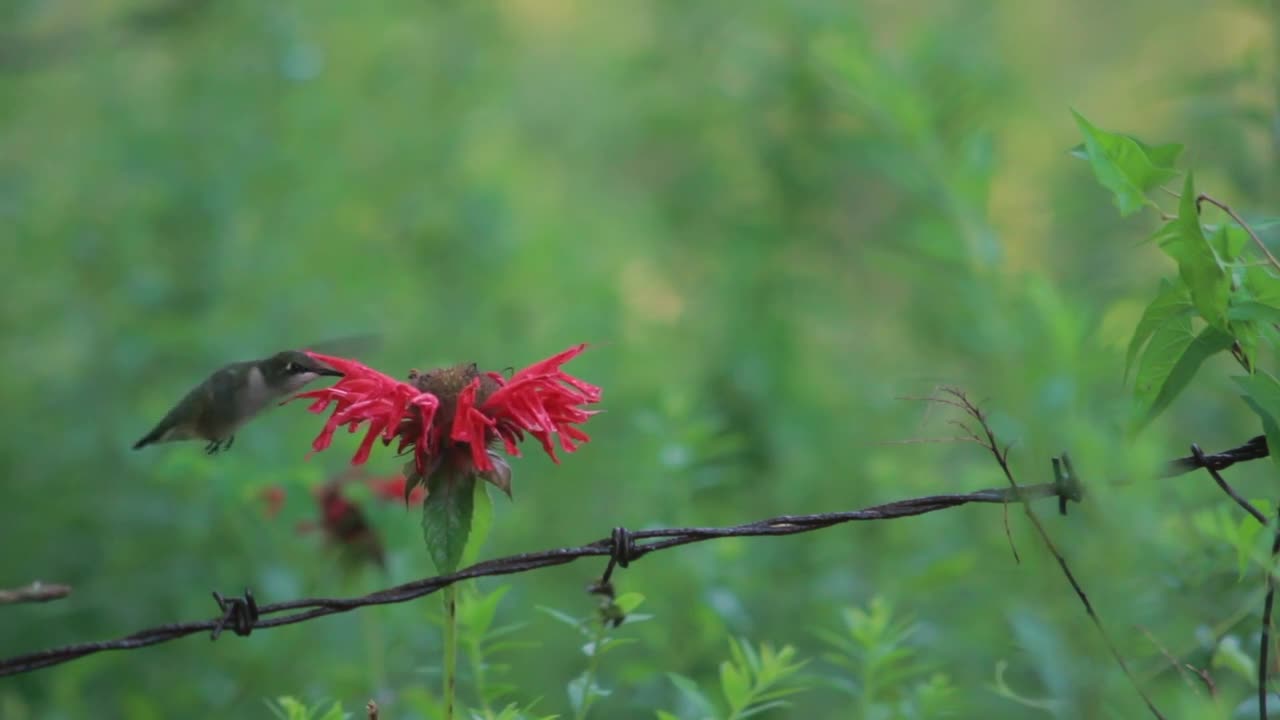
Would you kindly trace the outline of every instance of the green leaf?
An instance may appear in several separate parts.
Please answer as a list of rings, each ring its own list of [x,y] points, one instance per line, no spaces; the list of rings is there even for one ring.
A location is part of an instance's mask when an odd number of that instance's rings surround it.
[[[1233,545],[1237,553],[1238,575],[1237,581],[1243,581],[1258,537],[1263,532],[1264,526],[1256,521],[1251,515],[1243,515],[1235,524],[1233,530]]]
[[[643,602],[645,598],[642,594],[635,592],[630,592],[619,595],[613,603],[625,614],[629,614],[635,611]]]
[[[1146,309],[1135,330],[1126,354],[1124,377],[1127,379],[1133,363],[1137,358],[1140,350],[1155,331],[1176,318],[1188,316],[1194,311],[1186,285],[1162,280],[1157,296]]]
[[[1228,311],[1228,319],[1232,321],[1258,321],[1276,324],[1280,322],[1280,307],[1273,306],[1251,301],[1246,301],[1231,305]]]
[[[307,708],[302,702],[291,696],[282,696],[277,698],[274,704],[268,704],[268,706],[276,717],[282,720],[294,720],[300,717],[306,718]]]
[[[344,711],[340,702],[335,701],[326,713],[319,718],[319,720],[346,720],[351,716]]]
[[[1239,639],[1234,635],[1228,635],[1219,642],[1212,655],[1210,666],[1215,669],[1224,667],[1234,672],[1247,682],[1251,682],[1257,678],[1256,664],[1253,658],[1244,652],[1240,646]]]
[[[639,641],[633,638],[607,638],[602,643],[600,647],[601,654],[622,647],[638,643]]]
[[[1213,327],[1206,328],[1193,338],[1189,318],[1183,318],[1169,323],[1156,331],[1143,357],[1135,384],[1135,391],[1139,404],[1140,414],[1134,432],[1139,431],[1168,407],[1185,388],[1206,359],[1230,347],[1233,341],[1233,337]]]
[[[747,706],[751,699],[752,690],[750,680],[746,672],[741,670],[733,662],[725,661],[720,664],[720,679],[722,691],[731,709],[737,711]]]
[[[1183,148],[1179,144],[1148,146],[1130,136],[1102,131],[1073,109],[1072,113],[1084,138],[1084,151],[1099,183],[1112,192],[1116,204],[1123,216],[1127,216],[1152,203],[1146,197],[1147,192],[1175,178],[1179,173],[1172,167]]]
[[[1253,300],[1266,305],[1280,306],[1280,277],[1273,274],[1271,270],[1263,266],[1252,266],[1245,269],[1244,284],[1249,296]]]
[[[582,632],[589,635],[590,631],[586,626],[586,622],[556,609],[544,606],[537,606],[539,610],[545,613],[553,618]]]
[[[699,717],[715,717],[717,714],[713,705],[701,691],[696,682],[685,676],[672,672],[668,672],[667,676],[680,691],[683,696],[696,710]]]
[[[566,689],[570,702],[571,707],[576,714],[581,714],[583,705],[586,700],[587,686],[587,682],[589,681],[588,672],[584,671],[583,673],[576,677],[567,684]]]
[[[657,710],[656,713],[658,720],[681,720],[678,716],[663,710]]]
[[[1280,331],[1276,330],[1280,322],[1280,314],[1275,309],[1280,308],[1280,279],[1267,266],[1255,265],[1242,268],[1242,279],[1238,280],[1240,286],[1233,294],[1233,305],[1228,311],[1228,317],[1234,321],[1233,328],[1243,345],[1249,339],[1254,345],[1248,348],[1250,357],[1255,356],[1253,351],[1264,339],[1271,347],[1280,349]],[[1252,332],[1247,339],[1241,325],[1245,321],[1252,321]]]
[[[478,592],[458,604],[458,616],[460,624],[472,638],[478,641],[484,639],[489,633],[495,619],[498,607],[502,599],[510,589],[510,584],[497,587],[494,591],[487,594]]]
[[[1267,372],[1260,370],[1250,375],[1236,376],[1232,379],[1245,391],[1244,400],[1260,418],[1268,446],[1272,448],[1280,448],[1280,382]],[[1272,453],[1269,457],[1280,468],[1280,453]]]
[[[488,486],[482,482],[474,482],[473,508],[470,534],[463,551],[460,564],[464,567],[471,565],[478,561],[480,553],[491,529],[493,517],[493,505],[488,492]]]
[[[1221,260],[1226,263],[1234,262],[1240,258],[1244,247],[1250,240],[1248,233],[1240,226],[1234,223],[1219,225],[1209,236],[1209,241],[1211,246]]]
[[[469,473],[452,472],[442,468],[431,475],[427,482],[428,492],[423,509],[423,532],[428,551],[439,573],[444,574],[451,573],[458,569],[471,532],[474,507],[475,478]]]
[[[1202,318],[1212,326],[1226,331],[1226,313],[1230,291],[1230,278],[1213,248],[1203,234],[1196,205],[1193,173],[1187,173],[1177,216],[1156,232],[1154,238],[1166,253],[1177,262],[1180,276],[1189,289],[1192,301]]]
[[[743,720],[771,710],[789,707],[790,703],[780,700],[777,700],[753,706],[750,709],[737,715],[738,720]]]

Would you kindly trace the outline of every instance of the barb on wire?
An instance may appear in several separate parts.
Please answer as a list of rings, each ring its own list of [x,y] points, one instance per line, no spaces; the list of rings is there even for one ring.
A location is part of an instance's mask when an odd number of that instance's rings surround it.
[[[1216,471],[1221,471],[1235,464],[1268,457],[1269,449],[1265,436],[1260,435],[1250,439],[1241,446],[1213,455],[1194,454],[1168,462],[1162,477],[1169,478],[1204,468]]]
[[[846,512],[782,516],[729,527],[657,529],[630,532],[617,528],[610,537],[583,545],[514,555],[481,562],[451,574],[421,579],[354,598],[308,598],[257,606],[257,617],[251,622],[228,615],[248,611],[252,596],[224,600],[215,619],[156,626],[112,640],[72,644],[11,657],[0,660],[0,677],[32,672],[100,652],[141,648],[227,627],[258,631],[298,623],[367,606],[407,602],[436,592],[449,585],[473,578],[514,574],[570,563],[585,557],[610,557],[610,565],[623,567],[653,552],[722,537],[774,536],[803,533],[850,522],[888,520],[916,516],[974,503],[999,504],[1063,496],[1071,488],[1058,479],[1051,483],[981,490],[972,493],[939,495],[913,498]],[[1197,464],[1196,458],[1183,458],[1169,463],[1174,475],[1202,467],[1222,468],[1240,462],[1267,456],[1265,440],[1255,438],[1242,446],[1219,454],[1204,456],[1205,465]],[[244,611],[226,609],[243,601]]]
[[[1071,569],[1064,555],[1057,547],[1029,503],[1022,502],[1024,513],[1055,560],[1095,626],[1105,645],[1152,715],[1160,720],[1165,718],[1144,689],[1104,627],[1101,619],[1087,595],[1086,591]],[[1001,446],[983,410],[969,399],[961,389],[946,387],[938,391],[945,396],[941,401],[959,408],[977,425],[977,429],[965,427],[974,440],[991,454],[1014,492],[1018,492],[1020,488],[1008,460],[1010,451],[1010,445]],[[1082,493],[1066,453],[1053,460],[1055,480],[1062,511],[1065,515],[1065,501],[1071,491],[1077,501]]]
[[[225,598],[217,591],[211,593],[223,614],[211,632],[211,640],[216,640],[221,633],[226,627],[230,626],[234,633],[240,636],[248,636],[251,632],[259,617],[259,611],[255,599],[247,587],[242,598]]]
[[[1192,457],[1199,465],[1207,470],[1219,488],[1250,515],[1265,527],[1267,523],[1266,516],[1251,503],[1245,499],[1221,476],[1219,469],[1210,464],[1208,458],[1196,443],[1191,445]]]

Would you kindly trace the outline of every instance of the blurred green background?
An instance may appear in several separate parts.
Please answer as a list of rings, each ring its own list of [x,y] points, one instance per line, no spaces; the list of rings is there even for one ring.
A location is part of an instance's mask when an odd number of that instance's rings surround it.
[[[196,444],[128,449],[188,388],[220,364],[349,333],[381,332],[384,345],[361,359],[391,374],[469,360],[491,369],[526,365],[584,340],[593,346],[567,370],[605,388],[604,412],[586,425],[594,440],[558,467],[532,449],[515,461],[515,502],[499,497],[485,557],[597,540],[614,526],[717,525],[1003,485],[998,468],[972,443],[901,443],[956,437],[947,410],[900,398],[960,385],[990,410],[1023,483],[1050,480],[1049,456],[1069,449],[1092,494],[1065,519],[1048,502],[1037,507],[1144,686],[1173,717],[1210,711],[1203,693],[1171,668],[1164,651],[1212,672],[1223,717],[1249,710],[1263,574],[1225,540],[1241,519],[1205,475],[1158,482],[1143,477],[1161,459],[1237,445],[1259,431],[1217,359],[1159,423],[1136,440],[1124,436],[1123,349],[1142,309],[1173,264],[1140,242],[1156,225],[1152,213],[1122,221],[1071,147],[1079,142],[1069,107],[1107,128],[1186,144],[1201,187],[1248,212],[1278,211],[1280,3],[932,2],[608,2],[513,0],[498,3],[11,0],[0,5],[0,319],[2,323],[0,587],[41,579],[74,585],[70,599],[0,608],[0,652],[9,655],[214,614],[209,592],[252,588],[261,601],[360,593],[431,574],[416,512],[352,489],[389,547],[389,573],[343,574],[320,538],[294,529],[317,514],[309,490],[343,468],[358,438],[304,461],[321,421],[298,404],[273,411],[241,433],[231,453],[207,458]],[[719,541],[650,556],[616,576],[620,590],[644,593],[653,620],[617,631],[638,641],[605,657],[593,717],[692,716],[667,671],[690,676],[713,697],[730,636],[797,647],[813,687],[767,717],[921,717],[912,689],[938,671],[955,687],[947,705],[955,717],[1141,717],[1144,709],[1020,511],[1008,520],[1022,563],[1014,563],[1000,507],[976,506],[896,522],[855,524],[788,538]],[[339,699],[354,713],[376,697],[386,718],[422,717],[439,684],[438,600],[430,598],[209,643],[203,636],[0,680],[0,718],[270,717],[266,698]],[[484,592],[507,586],[498,624],[521,623],[500,659],[513,701],[572,717],[564,686],[584,669],[580,637],[536,607],[589,616],[595,603],[583,590],[603,561],[481,582]],[[842,611],[879,597],[919,627],[907,644],[925,669],[860,698],[865,680],[825,660],[817,629],[839,630]],[[1274,465],[1258,462],[1230,473],[1246,497],[1274,497]],[[272,484],[289,491],[282,515],[268,520],[257,495]],[[376,452],[370,471],[390,475],[400,462]]]

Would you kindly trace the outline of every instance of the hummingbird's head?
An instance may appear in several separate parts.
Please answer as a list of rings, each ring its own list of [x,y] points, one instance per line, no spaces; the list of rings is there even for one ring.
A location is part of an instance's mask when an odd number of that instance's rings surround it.
[[[283,392],[293,392],[303,387],[320,376],[342,376],[342,373],[300,351],[282,351],[268,359],[264,364],[262,370],[264,379],[269,386],[278,388]]]

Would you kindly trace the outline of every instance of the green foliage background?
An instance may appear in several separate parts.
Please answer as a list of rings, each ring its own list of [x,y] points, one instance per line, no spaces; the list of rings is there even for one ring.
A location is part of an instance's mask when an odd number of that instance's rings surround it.
[[[185,389],[219,364],[342,334],[379,331],[386,342],[364,360],[393,374],[471,359],[488,368],[518,367],[585,340],[594,346],[568,369],[604,387],[606,411],[587,426],[594,440],[559,466],[533,452],[515,462],[515,502],[499,497],[485,557],[590,541],[616,526],[713,525],[1003,485],[996,466],[971,443],[898,443],[956,436],[945,409],[899,399],[958,384],[991,410],[1023,483],[1049,480],[1049,456],[1069,449],[1091,493],[1067,518],[1039,509],[1143,683],[1170,713],[1202,711],[1204,700],[1170,668],[1159,647],[1212,672],[1228,712],[1251,697],[1248,663],[1256,643],[1267,533],[1250,534],[1207,476],[1146,480],[1161,459],[1235,445],[1258,433],[1256,417],[1238,397],[1230,356],[1212,358],[1185,394],[1137,439],[1126,434],[1131,392],[1122,385],[1126,342],[1173,261],[1141,241],[1158,225],[1150,210],[1122,219],[1085,164],[1065,152],[1080,141],[1070,106],[1105,128],[1184,144],[1199,187],[1247,212],[1280,214],[1279,8],[1273,3],[1099,3],[590,2],[514,0],[493,4],[21,1],[0,5],[0,288],[1,374],[0,587],[41,579],[74,585],[73,597],[51,604],[0,607],[0,649],[5,655],[212,614],[209,591],[251,587],[262,601],[364,592],[431,573],[416,512],[360,496],[389,549],[389,574],[344,575],[320,541],[293,528],[316,514],[308,490],[342,468],[357,439],[304,461],[320,421],[296,405],[274,411],[240,434],[231,453],[209,459],[194,445],[128,450]],[[971,507],[892,523],[858,524],[790,538],[719,541],[646,558],[617,577],[654,617],[603,662],[594,717],[649,717],[680,702],[670,671],[714,688],[730,636],[795,646],[802,658],[822,655],[818,632],[879,595],[920,623],[912,641],[931,668],[951,676],[956,717],[1137,717],[1143,710],[1053,563],[1017,512],[1008,521],[1023,562],[1014,563],[999,507]],[[2,718],[268,717],[265,698],[338,699],[354,711],[376,696],[389,717],[415,717],[409,697],[436,692],[439,639],[430,599],[210,643],[200,638],[89,659],[0,683]],[[509,587],[498,612],[526,644],[505,655],[515,700],[565,714],[565,684],[583,671],[580,637],[535,608],[587,614],[595,604],[582,590],[604,563],[584,563],[480,584]],[[838,691],[821,682],[769,717],[862,717]],[[1230,473],[1246,497],[1275,499],[1274,465],[1258,462]],[[277,483],[289,491],[282,517],[266,520],[257,493]],[[858,683],[855,673],[819,661],[805,669]],[[370,469],[392,474],[400,464],[384,454]],[[1240,658],[1219,648],[1219,636],[1237,638]]]

